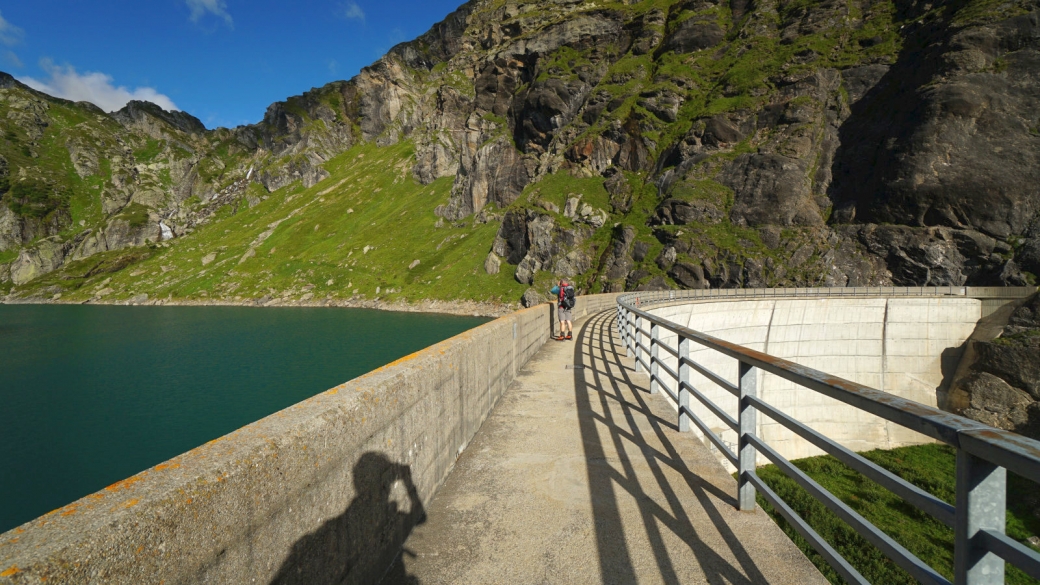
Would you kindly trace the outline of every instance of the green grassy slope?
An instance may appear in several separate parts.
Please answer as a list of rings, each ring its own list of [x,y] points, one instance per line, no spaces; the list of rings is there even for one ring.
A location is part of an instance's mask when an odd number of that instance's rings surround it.
[[[953,530],[828,455],[793,461],[797,467],[947,578],[953,579]],[[889,585],[912,584],[917,582],[772,464],[758,469],[758,475],[870,582]],[[932,444],[886,450],[875,450],[863,453],[866,458],[953,505],[955,496],[955,451],[948,446]],[[1010,473],[1008,477],[1007,534],[1021,542],[1040,533],[1040,490],[1036,484]],[[844,582],[794,529],[760,496],[758,502],[833,584]],[[1007,564],[1005,582],[1011,585],[1034,584],[1038,582],[1015,567]]]
[[[118,124],[107,117],[92,114],[73,104],[59,102],[47,103],[48,108],[41,116],[46,116],[47,126],[37,130],[29,112],[33,111],[20,91],[5,92],[4,99],[0,99],[0,119],[14,119],[23,123],[5,123],[3,134],[0,138],[0,153],[8,162],[11,169],[26,169],[25,177],[16,177],[6,187],[15,187],[20,183],[37,187],[52,194],[49,202],[37,206],[31,213],[27,207],[23,214],[46,220],[50,215],[59,210],[71,215],[71,221],[61,222],[62,226],[71,230],[71,225],[96,224],[102,217],[99,190],[104,181],[111,179],[111,172],[106,164],[99,174],[84,180],[75,171],[65,144],[75,141],[98,145],[100,150],[116,146],[111,136],[118,130]],[[4,188],[4,204],[16,207],[15,193]]]
[[[214,220],[191,233],[162,246],[102,254],[74,263],[33,283],[61,296],[66,301],[88,300],[101,290],[113,289],[103,297],[108,301],[127,299],[142,293],[153,299],[214,300],[230,301],[268,297],[296,300],[309,292],[316,299],[380,299],[384,301],[461,298],[485,301],[513,302],[524,291],[508,270],[493,276],[486,274],[482,265],[499,224],[495,222],[447,224],[439,221],[432,210],[447,199],[452,180],[445,178],[423,187],[412,178],[413,152],[409,142],[385,148],[364,144],[345,152],[325,165],[331,176],[308,190],[296,183],[273,193],[252,208],[228,206],[218,211]],[[141,260],[131,268],[113,273],[111,269]]]

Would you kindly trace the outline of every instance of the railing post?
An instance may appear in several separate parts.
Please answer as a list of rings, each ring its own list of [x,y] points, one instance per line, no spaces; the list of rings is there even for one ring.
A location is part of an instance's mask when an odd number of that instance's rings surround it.
[[[690,340],[680,335],[678,350],[679,355],[678,362],[678,370],[679,378],[678,382],[679,414],[678,426],[680,432],[690,432],[691,420],[688,414],[690,403],[690,393],[686,386],[690,383],[690,367],[685,360],[689,359]]]
[[[655,323],[651,322],[650,351],[650,372],[651,376],[650,385],[650,393],[655,395],[658,391],[658,381],[656,377],[659,373],[658,362],[658,358],[659,326]]]
[[[641,329],[641,317],[636,314],[635,323],[633,348],[635,360],[635,372],[643,372],[643,368],[640,360],[642,356],[642,353],[640,345],[642,336]]]
[[[956,463],[956,501],[954,581],[955,585],[988,585],[1004,584],[1005,561],[995,554],[987,551],[981,544],[977,534],[980,529],[987,529],[1001,533],[1005,532],[1006,505],[1006,469],[974,456],[958,448]]]
[[[630,358],[634,357],[634,353],[632,339],[633,332],[632,331],[632,323],[630,311],[626,307],[625,314],[625,326],[626,332],[625,336],[626,346],[626,356]]]
[[[756,371],[754,367],[741,361],[739,365],[738,383],[739,387],[739,403],[738,470],[738,509],[742,511],[754,511],[756,504],[756,490],[753,484],[747,479],[746,474],[755,472],[756,450],[747,437],[756,434],[756,411],[747,398],[756,396]]]

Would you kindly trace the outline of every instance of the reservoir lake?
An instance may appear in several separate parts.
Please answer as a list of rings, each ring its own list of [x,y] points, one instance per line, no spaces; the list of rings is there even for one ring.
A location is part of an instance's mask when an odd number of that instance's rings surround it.
[[[487,322],[486,318],[334,308],[157,307],[0,305],[0,533],[8,530],[177,455],[408,354]]]

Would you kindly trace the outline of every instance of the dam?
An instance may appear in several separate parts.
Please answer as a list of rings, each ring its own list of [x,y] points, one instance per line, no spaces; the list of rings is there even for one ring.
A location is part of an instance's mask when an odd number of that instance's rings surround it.
[[[1040,560],[1010,543],[988,522],[996,503],[984,489],[1008,466],[1034,480],[1040,476],[1040,444],[939,410],[963,348],[980,324],[1029,291],[960,289],[693,291],[579,297],[575,342],[549,342],[554,308],[545,304],[500,318],[327,391],[0,535],[0,583],[116,583],[201,582],[324,583],[643,582],[823,583],[823,577],[755,505],[755,465],[835,449],[820,436],[849,451],[941,440],[961,450],[971,486],[954,510],[915,492],[908,499],[956,526],[971,554],[958,556],[958,583],[988,583],[1005,560],[1034,571]],[[720,458],[740,472],[735,483]],[[927,578],[928,569],[903,559]]]
[[[946,402],[944,378],[952,377],[960,358],[960,350],[974,330],[982,314],[982,300],[964,297],[844,297],[807,299],[795,297],[736,300],[719,299],[649,308],[651,314],[766,354],[785,359],[901,397],[934,407]],[[929,438],[765,372],[757,382],[759,396],[805,424],[855,451],[931,442]],[[773,420],[759,420],[755,432],[790,460],[824,453]],[[737,379],[737,362],[702,346],[691,349],[690,358],[729,381]],[[727,412],[737,412],[736,397],[694,371],[690,383]],[[701,406],[694,411],[729,444],[736,445],[736,432],[726,427],[715,414]],[[678,372],[677,358],[662,354],[660,362]],[[675,333],[663,332],[660,342],[677,346]],[[760,455],[759,464],[768,462]]]

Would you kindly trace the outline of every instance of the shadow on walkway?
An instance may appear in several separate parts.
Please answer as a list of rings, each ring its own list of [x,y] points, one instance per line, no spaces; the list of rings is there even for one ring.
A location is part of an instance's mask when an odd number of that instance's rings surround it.
[[[417,492],[409,466],[392,462],[382,453],[369,452],[362,455],[352,471],[356,495],[344,513],[325,522],[321,527],[298,540],[270,584],[277,585],[369,584],[378,582],[398,554],[412,529],[425,521],[425,511]],[[400,562],[393,566],[398,573],[386,577],[394,583],[418,585],[419,580],[406,574]]]
[[[413,531],[398,564],[427,585],[485,585],[491,583],[599,584],[608,583],[697,583],[739,585],[826,585],[826,581],[764,512],[740,512],[735,509],[736,485],[709,449],[692,434],[678,432],[675,411],[662,396],[647,397],[647,376],[634,373],[614,330],[611,311],[578,322],[575,341],[548,341],[525,366],[460,458],[428,507],[429,521]],[[383,584],[406,583],[393,572]]]
[[[768,581],[733,532],[717,506],[718,501],[727,506],[735,506],[735,497],[703,479],[686,464],[666,430],[678,432],[677,423],[661,417],[675,413],[661,397],[653,397],[654,405],[648,404],[647,376],[636,372],[623,355],[613,313],[609,311],[592,317],[580,326],[574,350],[574,377],[576,404],[586,460],[602,583],[635,583],[639,581],[628,544],[618,499],[625,491],[637,502],[643,526],[663,583],[679,583],[682,571],[677,571],[665,542],[669,532],[683,540],[698,561],[708,583],[754,585]],[[734,566],[701,538],[686,510],[698,506],[708,516],[739,565]],[[670,484],[665,467],[678,472],[685,482],[685,488]],[[647,473],[637,474],[636,466],[648,465],[656,485],[642,485],[648,478]],[[687,493],[686,487],[694,494],[696,502],[682,501],[678,493]],[[664,496],[668,507],[662,507],[648,491]],[[613,450],[618,456],[608,458],[607,452]],[[630,525],[626,528],[630,534],[635,528]],[[611,443],[609,450],[603,437]],[[616,416],[619,405],[622,416]]]

